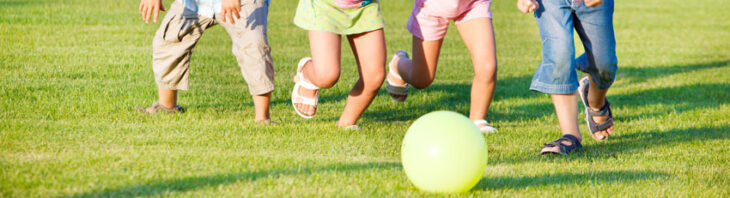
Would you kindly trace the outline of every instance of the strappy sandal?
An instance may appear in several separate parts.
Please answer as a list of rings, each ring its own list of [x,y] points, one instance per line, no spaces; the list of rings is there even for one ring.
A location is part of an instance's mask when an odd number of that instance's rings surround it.
[[[407,82],[403,85],[396,85],[391,82],[387,77],[386,79],[386,89],[387,91],[390,95],[392,99],[397,101],[400,102],[405,101],[408,95],[409,90],[409,86]],[[394,67],[392,66],[396,65],[397,67],[396,57],[404,58],[402,57],[408,58],[408,54],[404,51],[403,52],[402,50],[395,53],[392,59],[389,63],[389,75],[393,77],[398,79],[402,79],[402,77],[394,72]],[[399,96],[403,96],[403,98],[401,99],[397,98],[393,95]]]
[[[546,143],[543,147],[540,153],[541,155],[550,154],[558,154],[567,155],[576,150],[582,148],[582,145],[578,138],[573,135],[568,134],[564,134],[561,138],[556,140],[552,142]],[[559,147],[559,151],[545,150],[543,149],[547,148],[551,148],[552,147]],[[572,143],[569,145],[565,145],[567,144],[562,143],[562,141],[569,141]]]
[[[319,96],[319,92],[317,92],[314,98],[304,97],[299,94],[299,89],[302,88],[312,90],[319,90],[319,88],[307,80],[302,73],[302,69],[304,65],[308,62],[312,60],[310,57],[305,57],[300,60],[297,68],[296,75],[294,79],[295,83],[292,93],[291,98],[292,104],[296,113],[300,116],[306,118],[312,118],[317,111],[317,107]],[[306,115],[297,108],[295,104],[302,104],[312,106],[314,107],[314,112],[310,115]]]
[[[185,111],[183,107],[181,105],[177,105],[171,108],[164,107],[163,105],[159,104],[159,102],[155,102],[151,107],[136,107],[135,109],[137,112],[149,114],[164,113],[172,113],[170,114],[178,113],[182,113]]]
[[[481,132],[486,134],[491,133],[496,133],[497,131],[497,129],[492,126],[485,120],[477,120],[472,122],[478,127]],[[479,127],[480,125],[485,125],[480,127]]]
[[[588,93],[589,85],[590,81],[589,81],[588,77],[583,77],[579,82],[579,93],[582,103],[584,104],[586,117],[585,119],[587,123],[588,130],[593,134],[607,129],[614,126],[614,119],[610,108],[610,104],[607,99],[604,99],[604,104],[602,108],[597,111],[592,110],[589,105],[587,97]],[[593,119],[593,116],[606,116],[606,119],[603,123],[599,124]],[[608,134],[604,139],[599,140],[604,140],[608,138]]]

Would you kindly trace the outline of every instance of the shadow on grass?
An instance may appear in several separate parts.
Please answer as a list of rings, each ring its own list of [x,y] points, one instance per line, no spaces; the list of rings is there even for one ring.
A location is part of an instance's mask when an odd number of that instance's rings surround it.
[[[8,8],[12,6],[27,6],[31,4],[36,4],[40,3],[36,1],[32,1],[24,0],[26,1],[20,0],[16,1],[0,1],[0,7]]]
[[[403,103],[395,102],[389,105],[373,105],[363,114],[363,118],[377,122],[404,121],[411,121],[429,112],[440,110],[447,110],[454,111],[467,115],[469,110],[471,86],[470,81],[462,83],[442,83],[437,79],[431,87],[421,90],[412,89],[410,99]],[[713,94],[724,96],[729,95],[722,90],[728,90],[728,84],[700,84],[687,87],[678,87],[665,88],[623,95],[614,95],[609,93],[608,99],[617,105],[632,104],[641,105],[661,103],[669,104],[683,103],[687,101],[670,94],[677,94],[698,99],[692,101],[710,101],[712,97],[694,97],[699,96],[709,96]],[[630,84],[641,83],[665,76],[682,73],[730,66],[730,60],[683,65],[648,67],[634,67],[628,66],[619,68],[620,78],[626,78]],[[499,78],[493,100],[497,101],[514,98],[525,99],[540,97],[547,97],[547,95],[528,90],[533,74],[515,77]],[[531,120],[554,114],[553,105],[548,101],[544,103],[538,103],[510,108],[508,113],[489,111],[487,120],[494,121]],[[209,103],[191,105],[193,108],[243,111],[247,111],[253,107],[249,96],[239,98],[240,102],[228,103],[215,103],[215,101],[205,101]],[[323,90],[319,100],[324,103],[334,103],[346,100],[349,89],[347,90]],[[290,105],[289,97],[275,97],[271,102],[271,106]],[[283,91],[289,93],[293,84],[279,87],[277,92]],[[383,87],[379,92],[377,97],[391,97]],[[683,106],[681,110],[688,110],[695,109],[693,105]],[[339,113],[338,115],[324,120],[338,120]],[[417,97],[424,97],[417,102],[410,102]],[[236,97],[236,95],[224,94],[228,97]],[[211,89],[213,93],[218,92]],[[439,95],[438,97],[428,95]]]
[[[641,106],[659,104],[669,105],[676,108],[670,111],[678,111],[682,112],[700,108],[715,106],[719,104],[727,104],[730,100],[729,83],[711,83],[659,88],[618,95],[609,93],[608,98],[615,108],[623,106]],[[423,102],[415,103],[406,102],[400,103],[395,102],[392,106],[371,108],[363,115],[378,122],[399,121],[407,121],[416,119],[426,113],[438,110],[446,110],[455,111],[467,115],[469,111],[471,83],[456,83],[450,84],[436,82],[426,89],[412,91],[410,97],[426,97]],[[632,79],[629,83],[639,83],[664,76],[687,72],[724,67],[730,67],[730,60],[724,60],[710,63],[643,68],[623,67],[619,69],[620,74]],[[491,110],[489,111],[487,120],[497,121],[531,120],[554,114],[553,106],[548,98],[547,102],[524,105],[510,108],[508,113]],[[518,77],[500,78],[494,96],[494,102],[507,98],[528,99],[539,97],[545,97],[549,95],[535,92],[529,90],[532,74]],[[390,97],[386,90],[381,90],[378,97]],[[654,116],[666,113],[666,111],[641,116]],[[428,98],[428,95],[441,95],[437,98]],[[626,119],[618,114],[616,120]],[[628,119],[634,119],[637,117],[630,117]]]
[[[696,142],[701,142],[709,140],[723,140],[730,139],[730,124],[725,126],[713,127],[691,128],[675,129],[667,131],[660,131],[640,132],[623,135],[618,136],[615,141],[596,144],[587,147],[591,152],[581,152],[577,155],[581,157],[600,158],[604,158],[613,156],[620,153],[626,153],[637,152],[654,147],[659,147],[671,145],[679,143]]]
[[[707,83],[703,84],[696,84],[672,87],[665,87],[640,91],[632,93],[617,95],[613,95],[609,94],[608,99],[619,108],[636,107],[651,105],[658,106],[668,106],[669,108],[659,111],[631,116],[625,116],[617,115],[615,116],[618,121],[625,120],[631,120],[643,117],[652,117],[664,115],[670,112],[680,113],[702,108],[711,108],[730,103],[730,91],[730,83]]]
[[[375,108],[371,107],[364,115],[371,119],[378,122],[399,121],[406,121],[413,120],[429,112],[440,110],[446,110],[458,112],[468,116],[470,103],[471,83],[441,83],[437,81],[426,89],[418,90],[412,88],[408,99],[404,102],[392,102],[394,105],[382,105]],[[542,95],[536,94],[528,89],[532,78],[531,74],[526,76],[514,77],[500,79],[496,88],[494,96],[494,102],[507,98],[526,98],[545,97]],[[532,119],[548,115],[553,113],[552,104],[548,103],[539,103],[532,105],[528,105],[511,108],[509,113],[504,113],[492,110],[488,114],[488,119],[490,122],[500,120],[505,121]],[[390,95],[384,89],[379,92],[378,97],[383,97],[390,98]],[[412,102],[415,98],[419,98],[417,102]]]
[[[568,173],[548,174],[537,176],[525,176],[503,177],[483,177],[479,182],[472,190],[506,189],[518,189],[530,187],[540,187],[559,184],[583,184],[598,183],[621,182],[628,182],[642,180],[654,179],[668,176],[668,174],[659,172],[645,171],[603,171],[605,172],[589,173]]]
[[[730,134],[726,132],[730,130],[730,125],[723,125],[725,126],[694,128],[673,129],[667,131],[659,130],[626,134],[620,134],[600,143],[586,145],[581,149],[576,152],[571,154],[568,158],[579,158],[589,160],[599,160],[611,158],[619,154],[623,154],[635,152],[641,152],[647,149],[681,143],[696,142],[700,142],[708,140],[730,139]],[[535,155],[523,155],[518,157],[506,158],[491,158],[495,164],[511,164],[548,159],[544,156],[537,155],[541,146],[535,145],[534,150]],[[589,137],[585,137],[583,141],[594,141]]]
[[[624,76],[621,78],[627,79],[629,84],[646,82],[652,79],[660,77],[682,73],[691,72],[700,70],[717,68],[724,67],[730,67],[730,60],[724,60],[720,61],[716,61],[712,62],[682,65],[661,66],[655,67],[619,67],[618,73]]]
[[[182,192],[202,188],[240,182],[250,182],[261,178],[274,177],[289,175],[305,175],[317,172],[339,171],[343,172],[374,169],[381,169],[402,168],[401,164],[396,162],[374,162],[372,163],[344,164],[335,164],[326,166],[295,169],[276,170],[272,170],[225,174],[206,176],[189,177],[185,178],[156,181],[131,186],[112,189],[108,189],[96,192],[91,192],[74,195],[69,197],[127,197],[150,196],[157,196],[171,192]]]

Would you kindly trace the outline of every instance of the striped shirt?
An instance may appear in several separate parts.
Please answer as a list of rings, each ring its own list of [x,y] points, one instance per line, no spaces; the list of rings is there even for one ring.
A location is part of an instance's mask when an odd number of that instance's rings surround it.
[[[222,1],[224,0],[175,0],[181,2],[184,6],[186,11],[194,13],[198,15],[204,16],[209,18],[213,18],[215,14],[221,13]],[[270,0],[266,0],[267,6],[270,2]]]
[[[199,15],[204,16],[209,18],[213,18],[215,14],[220,13],[221,11],[222,0],[176,0],[178,1],[182,1],[186,11],[191,11],[198,14]]]

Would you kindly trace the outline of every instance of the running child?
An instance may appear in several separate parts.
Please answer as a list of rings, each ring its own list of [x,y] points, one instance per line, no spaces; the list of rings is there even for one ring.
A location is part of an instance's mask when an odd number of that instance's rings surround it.
[[[231,35],[233,51],[244,78],[248,82],[249,91],[252,96],[255,109],[255,123],[272,124],[269,113],[269,104],[274,85],[273,81],[274,73],[272,59],[266,33],[267,18],[269,3],[264,0],[176,0],[170,7],[153,39],[153,54],[152,65],[155,78],[158,88],[158,101],[150,107],[137,107],[138,111],[151,114],[161,112],[178,113],[184,111],[183,107],[177,104],[177,90],[188,90],[189,65],[193,49],[205,30],[219,24]],[[148,24],[151,18],[156,23],[159,11],[166,11],[161,0],[141,0],[139,11]]]
[[[517,0],[517,7],[521,12],[526,13],[534,12],[541,38],[543,47],[542,60],[533,78],[530,89],[541,92],[550,94],[554,105],[563,136],[555,141],[545,144],[540,153],[545,154],[553,153],[566,155],[582,147],[582,139],[578,126],[578,118],[577,96],[581,99],[584,106],[588,129],[596,140],[604,140],[614,132],[614,124],[610,104],[606,99],[606,93],[614,81],[617,69],[616,44],[613,26],[614,0]],[[574,38],[573,33],[575,28],[585,48],[585,53],[575,59]],[[578,81],[576,69],[588,73]]]
[[[435,77],[440,50],[450,21],[454,21],[462,39],[470,53],[474,71],[471,92],[471,100],[469,117],[480,130],[485,133],[490,133],[498,131],[484,119],[490,106],[497,81],[497,66],[495,42],[490,10],[491,0],[415,0],[412,13],[407,24],[407,29],[413,34],[412,45],[412,60],[404,50],[396,52],[389,64],[389,72],[386,82],[386,89],[395,101],[404,101],[407,97],[410,85],[420,90],[428,87],[433,81]]]
[[[295,84],[292,93],[292,102],[295,112],[305,118],[311,118],[316,114],[320,89],[333,87],[340,77],[341,37],[346,37],[355,56],[358,70],[359,78],[350,92],[343,112],[336,125],[348,129],[359,129],[356,122],[375,97],[385,77],[386,48],[383,29],[384,22],[378,1],[362,0],[300,0],[298,6],[294,20],[295,24],[301,28],[307,30],[310,44],[311,57],[302,58],[299,62],[294,80]]]

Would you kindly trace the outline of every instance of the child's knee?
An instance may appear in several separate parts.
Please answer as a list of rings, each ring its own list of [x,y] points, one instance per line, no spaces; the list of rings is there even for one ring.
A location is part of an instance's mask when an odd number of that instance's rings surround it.
[[[269,44],[265,35],[261,34],[247,34],[245,38],[234,38],[234,44],[232,48],[233,53],[238,56],[263,56],[271,53],[271,48]]]
[[[618,64],[617,58],[613,57],[602,57],[604,58],[597,59],[596,62],[596,66],[600,74],[601,73],[615,73],[615,72],[617,69],[617,62]]]
[[[487,81],[493,81],[496,76],[497,70],[497,62],[495,61],[483,61],[474,65],[474,79],[482,80]]]
[[[386,75],[384,71],[378,71],[376,72],[372,72],[362,78],[366,79],[368,80],[363,81],[366,89],[375,90],[379,90],[381,87],[386,77]]]
[[[618,68],[617,65],[617,61],[614,57],[614,59],[608,59],[608,61],[596,61],[596,73],[591,75],[594,78],[599,78],[594,80],[598,88],[601,89],[607,89],[611,86],[615,79],[616,73]]]
[[[313,84],[320,88],[330,88],[334,86],[337,82],[339,79],[339,71],[338,73],[330,72],[325,72],[323,73],[318,73],[316,79],[314,79],[310,80],[312,84]]]
[[[489,72],[487,71],[475,71],[473,81],[474,79],[474,83],[487,84],[495,83],[496,81],[496,71]]]
[[[371,70],[368,74],[368,77],[374,79],[371,81],[376,82],[380,82],[381,85],[383,81],[384,81],[387,75],[385,69],[380,69],[372,71]]]

